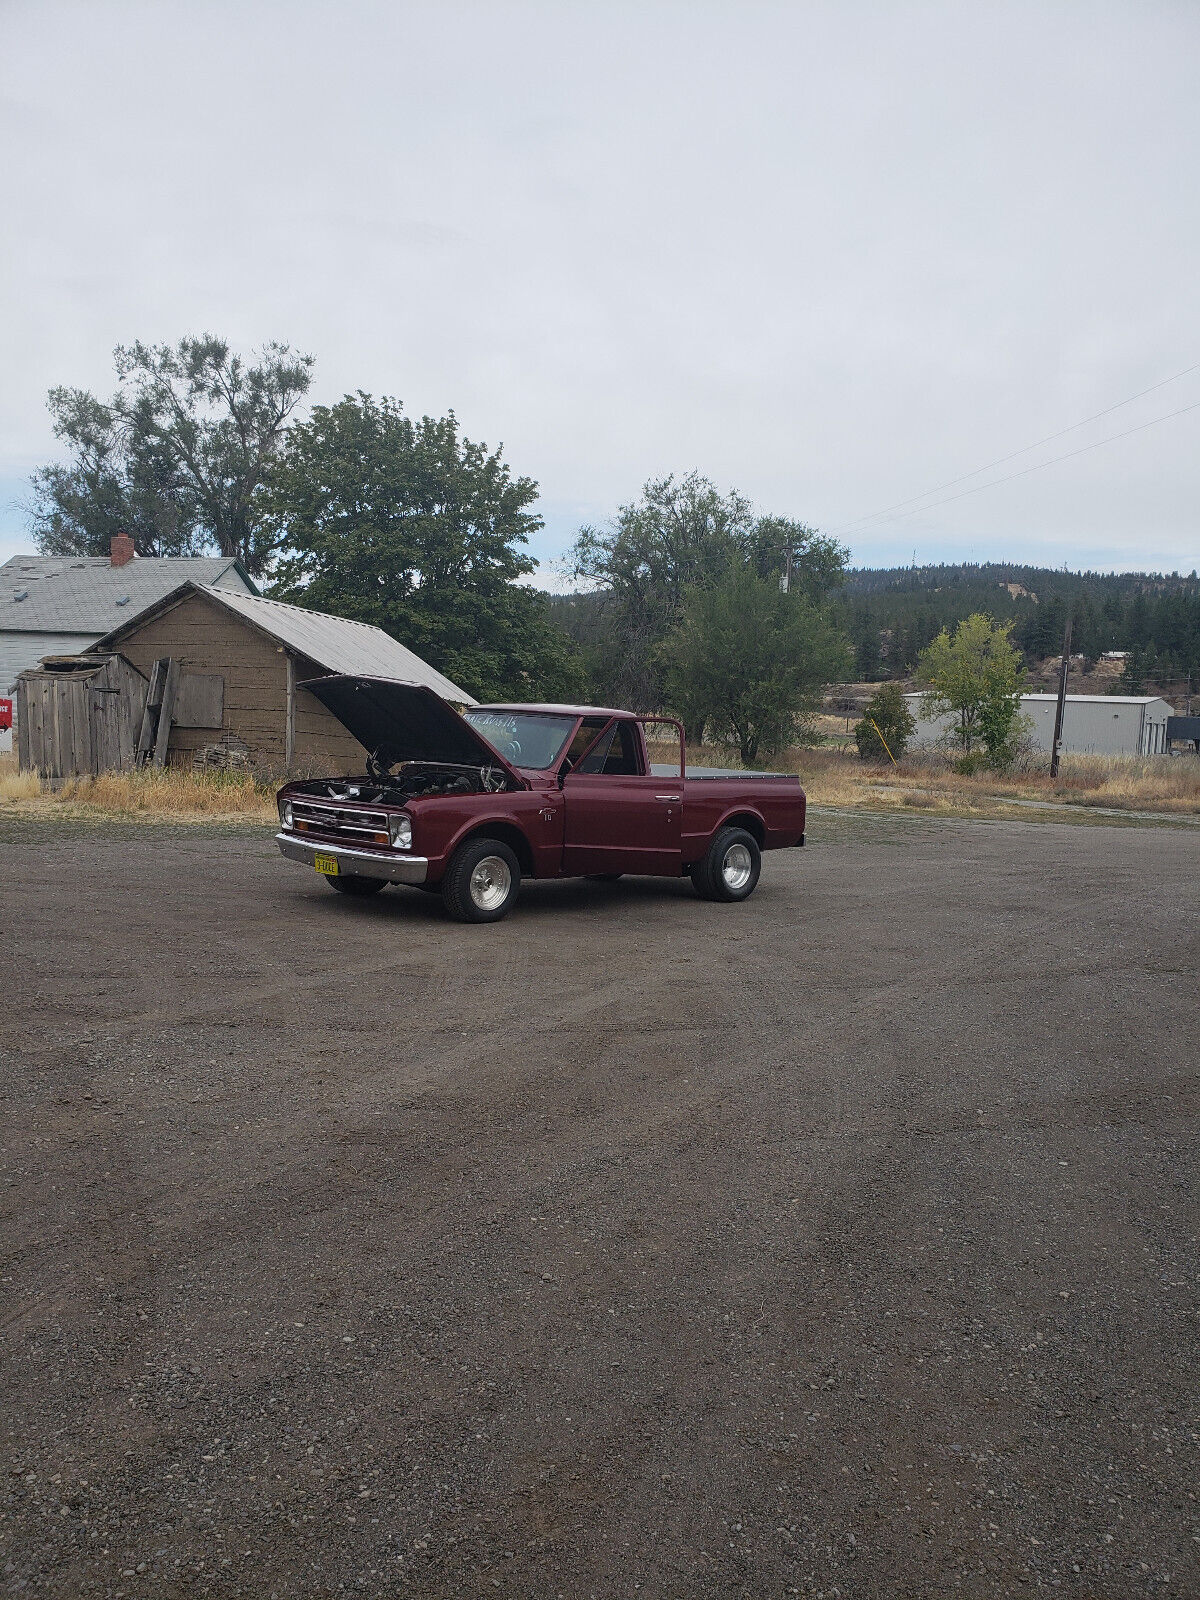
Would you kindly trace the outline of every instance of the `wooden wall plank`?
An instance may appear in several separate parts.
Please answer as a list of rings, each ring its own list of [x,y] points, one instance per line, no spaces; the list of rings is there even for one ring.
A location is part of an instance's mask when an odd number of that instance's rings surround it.
[[[181,670],[178,658],[172,657],[169,660],[160,709],[154,749],[154,767],[163,768],[166,763],[171,727]]]

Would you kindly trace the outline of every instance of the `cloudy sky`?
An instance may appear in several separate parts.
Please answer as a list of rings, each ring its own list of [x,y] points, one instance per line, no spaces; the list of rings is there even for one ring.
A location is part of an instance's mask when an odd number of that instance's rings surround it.
[[[20,508],[27,472],[56,451],[43,401],[53,383],[109,388],[113,345],[212,330],[247,348],[278,337],[317,356],[316,400],[359,388],[398,395],[413,412],[457,411],[471,437],[504,444],[511,465],[541,483],[546,526],[535,551],[548,565],[584,520],[603,520],[649,476],[696,468],[766,509],[841,531],[859,564],[967,558],[1189,570],[1200,562],[1200,368],[1200,316],[1200,6],[1193,1],[773,5],[749,0],[521,3],[119,3],[0,0],[0,558],[29,545]],[[886,517],[873,516],[1159,384],[1163,387],[1051,443]],[[961,492],[1192,405],[1197,408],[996,488]]]

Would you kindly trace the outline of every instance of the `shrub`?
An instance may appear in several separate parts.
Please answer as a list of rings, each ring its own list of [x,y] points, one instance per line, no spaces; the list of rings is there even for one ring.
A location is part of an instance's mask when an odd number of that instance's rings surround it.
[[[865,761],[887,760],[888,750],[898,762],[917,726],[899,684],[890,682],[881,685],[867,705],[863,719],[855,725],[854,734],[860,757]]]

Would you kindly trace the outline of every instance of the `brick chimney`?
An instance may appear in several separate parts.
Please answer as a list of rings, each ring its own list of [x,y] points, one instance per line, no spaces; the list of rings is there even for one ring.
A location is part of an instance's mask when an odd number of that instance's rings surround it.
[[[127,534],[122,532],[113,537],[110,542],[110,565],[115,568],[123,566],[134,559],[136,553],[133,539]]]

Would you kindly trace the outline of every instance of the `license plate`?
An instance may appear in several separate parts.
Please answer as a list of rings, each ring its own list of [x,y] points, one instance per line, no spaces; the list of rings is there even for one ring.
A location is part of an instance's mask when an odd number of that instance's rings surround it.
[[[338,876],[340,871],[337,856],[326,854],[316,854],[314,858],[314,866],[317,873],[327,876]]]

